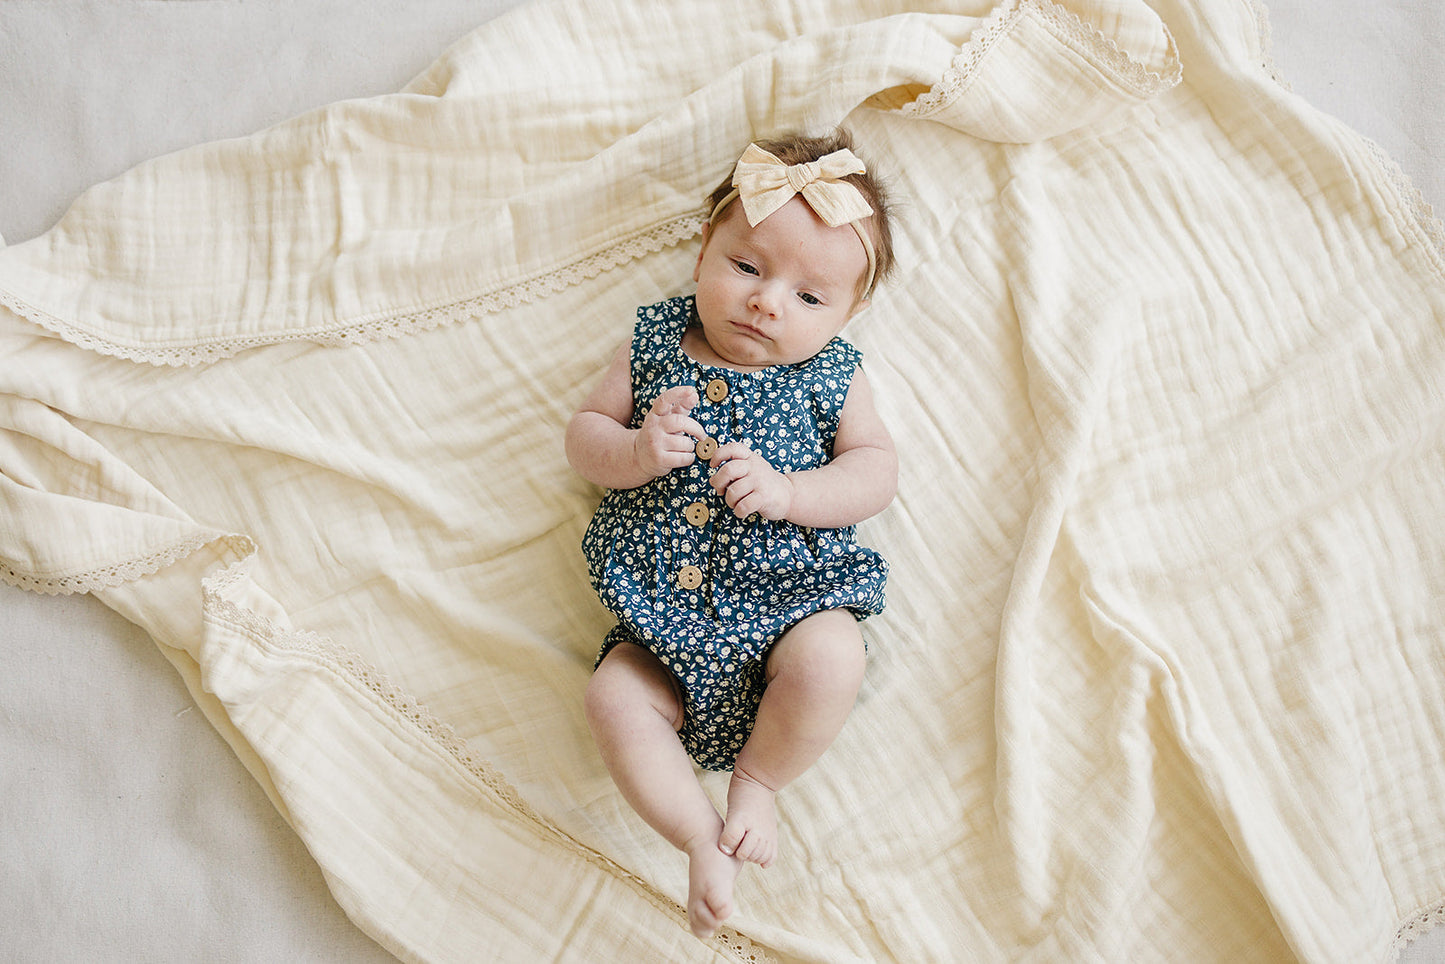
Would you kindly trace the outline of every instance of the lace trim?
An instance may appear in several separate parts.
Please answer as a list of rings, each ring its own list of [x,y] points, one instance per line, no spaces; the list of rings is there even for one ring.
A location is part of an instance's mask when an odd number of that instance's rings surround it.
[[[392,710],[396,716],[459,765],[511,811],[572,854],[628,883],[651,903],[677,920],[680,927],[687,927],[686,910],[656,889],[651,883],[569,835],[537,813],[488,761],[478,756],[450,725],[434,715],[427,707],[355,653],[313,632],[282,629],[261,615],[223,598],[221,594],[239,580],[244,571],[242,564],[234,564],[202,582],[207,615],[242,631],[267,653],[298,656],[331,671]],[[774,964],[775,959],[762,947],[733,929],[722,929],[712,942],[740,964]]]
[[[1375,141],[1358,134],[1369,154],[1384,174],[1397,195],[1410,224],[1418,229],[1437,274],[1445,277],[1445,225],[1435,214],[1433,207],[1415,186],[1410,178],[1386,152]]]
[[[1134,58],[1130,53],[1119,47],[1115,39],[1052,0],[1024,0],[1025,4],[1036,5],[1043,17],[1071,39],[1075,45],[1102,50],[1106,64],[1116,76],[1123,79],[1142,97],[1150,97],[1176,86],[1182,78],[1182,66],[1173,36],[1161,22],[1160,26],[1166,39],[1165,58],[1168,67],[1161,72]]]
[[[1173,36],[1166,31],[1169,68],[1161,73],[1136,60],[1118,46],[1114,39],[1051,0],[1017,0],[997,6],[985,23],[962,46],[939,81],[931,89],[900,109],[902,113],[922,118],[941,110],[964,94],[974,81],[981,63],[988,53],[1013,30],[1019,19],[1028,14],[1038,15],[1050,24],[1071,44],[1102,53],[1105,63],[1115,75],[1123,79],[1142,96],[1151,96],[1176,85],[1183,76]]]
[[[1392,950],[1397,954],[1407,945],[1428,933],[1436,927],[1445,924],[1445,898],[1412,914],[1397,930]]]
[[[1368,153],[1384,174],[1396,193],[1411,224],[1417,227],[1437,272],[1445,277],[1445,224],[1435,214],[1433,207],[1394,160],[1374,141],[1355,132],[1364,143]],[[1273,59],[1272,29],[1267,8],[1262,0],[1251,0],[1255,13],[1261,53],[1261,64],[1273,81],[1286,91],[1292,91],[1291,85],[1280,73]]]
[[[4,292],[0,292],[0,305],[88,350],[133,361],[175,367],[206,365],[252,348],[287,342],[308,341],[331,347],[357,345],[426,331],[532,302],[592,279],[607,270],[683,242],[699,234],[707,212],[698,211],[650,226],[581,258],[464,300],[409,313],[331,325],[169,346],[124,343],[57,317]]]
[[[928,91],[900,108],[901,114],[923,118],[939,111],[960,97],[973,82],[980,63],[996,44],[1004,38],[1022,14],[1022,6],[1005,3],[996,7],[984,24],[961,47],[937,83]]]
[[[1276,84],[1286,91],[1292,91],[1292,87],[1280,72],[1274,60],[1273,51],[1272,26],[1267,8],[1263,0],[1250,0],[1254,10],[1261,57],[1260,64]]]
[[[1445,276],[1445,224],[1435,214],[1433,207],[1394,160],[1374,141],[1355,132],[1361,137],[1369,154],[1385,175],[1398,196],[1407,216],[1423,237],[1437,272]],[[1282,89],[1292,92],[1292,87],[1279,71],[1273,59],[1272,29],[1267,8],[1263,0],[1251,0],[1255,13],[1261,53],[1261,65]]]
[[[151,575],[175,563],[214,542],[221,542],[239,556],[250,555],[256,548],[248,537],[236,535],[217,535],[213,533],[198,533],[145,556],[77,573],[62,575],[42,575],[16,568],[7,561],[0,560],[0,581],[24,590],[46,595],[63,595],[97,592]]]

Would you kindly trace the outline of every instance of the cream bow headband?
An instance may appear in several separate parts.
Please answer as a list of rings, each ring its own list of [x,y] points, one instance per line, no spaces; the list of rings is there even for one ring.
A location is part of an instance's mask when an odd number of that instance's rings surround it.
[[[875,213],[863,193],[853,184],[842,179],[848,175],[865,173],[865,165],[850,150],[841,149],[808,163],[788,165],[755,144],[750,144],[736,166],[732,179],[733,189],[711,211],[710,221],[715,224],[718,214],[732,201],[740,197],[749,226],[755,226],[799,194],[824,223],[832,227],[849,224],[860,239],[867,256],[868,270],[864,287],[864,297],[871,293],[876,269],[876,255],[867,231],[859,222]]]

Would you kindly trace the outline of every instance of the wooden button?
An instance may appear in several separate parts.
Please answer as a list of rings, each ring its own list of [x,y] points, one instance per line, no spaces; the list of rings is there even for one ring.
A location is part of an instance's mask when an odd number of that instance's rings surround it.
[[[685,512],[685,517],[689,523],[695,527],[702,527],[707,523],[710,517],[710,511],[707,505],[702,502],[694,502],[686,507]]]
[[[698,442],[695,447],[696,455],[702,460],[707,461],[711,459],[716,453],[718,449],[718,444],[716,440],[710,437],[706,437]]]
[[[714,378],[708,382],[705,388],[706,397],[713,403],[717,403],[727,399],[729,392],[729,387],[726,381],[720,378]]]
[[[679,571],[677,577],[677,584],[684,589],[691,590],[698,588],[703,583],[703,573],[697,566],[685,565]]]

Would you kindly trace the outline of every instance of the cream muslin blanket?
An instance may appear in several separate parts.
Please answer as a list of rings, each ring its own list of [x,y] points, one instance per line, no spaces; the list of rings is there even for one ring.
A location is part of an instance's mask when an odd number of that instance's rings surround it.
[[[350,917],[403,960],[1151,961],[1371,961],[1441,914],[1445,888],[1445,534],[1445,234],[1373,145],[1291,96],[1271,75],[1260,10],[1247,0],[1022,0],[908,4],[883,0],[597,1],[532,5],[479,28],[400,94],[334,105],[241,140],[206,145],[150,162],[85,194],[48,234],[0,251],[0,575],[37,592],[91,592],[149,631],[313,854]],[[846,122],[901,199],[900,275],[850,327],[903,455],[898,500],[859,534],[893,561],[888,612],[865,624],[872,662],[858,706],[833,749],[780,798],[783,859],[741,876],[733,928],[704,945],[684,928],[685,864],[618,797],[589,740],[580,700],[607,618],[588,587],[578,541],[600,493],[570,473],[560,446],[565,421],[630,326],[635,306],[687,291],[705,194],[755,135]]]

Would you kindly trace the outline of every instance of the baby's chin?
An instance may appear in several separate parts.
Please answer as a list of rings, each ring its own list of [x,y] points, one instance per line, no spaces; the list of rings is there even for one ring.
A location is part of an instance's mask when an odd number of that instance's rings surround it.
[[[725,366],[740,369],[758,369],[786,363],[777,358],[777,353],[771,342],[764,338],[749,335],[723,322],[709,334],[705,324],[700,332],[702,345],[715,361]]]
[[[749,343],[745,339],[741,345],[722,344],[714,348],[715,353],[725,362],[731,365],[745,367],[765,367],[778,363],[771,353],[761,346]]]

